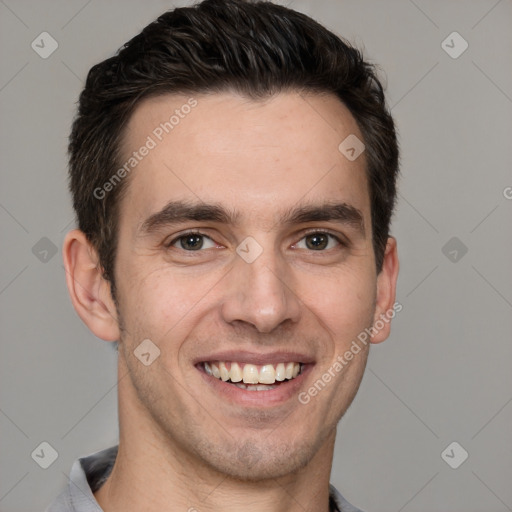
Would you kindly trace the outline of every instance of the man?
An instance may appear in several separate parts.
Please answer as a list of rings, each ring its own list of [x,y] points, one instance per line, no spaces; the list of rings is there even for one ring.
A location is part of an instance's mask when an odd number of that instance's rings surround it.
[[[322,511],[357,511],[329,483],[337,424],[356,395],[366,363],[370,343],[385,341],[396,308],[395,289],[398,270],[396,243],[389,233],[398,167],[398,149],[393,122],[386,108],[381,85],[359,52],[306,16],[275,4],[237,0],[206,0],[200,4],[166,13],[126,44],[117,55],[91,68],[70,137],[70,182],[79,228],[68,233],[63,250],[68,287],[76,312],[97,337],[118,343],[119,446],[79,459],[72,469],[70,486],[48,510],[54,511]]]

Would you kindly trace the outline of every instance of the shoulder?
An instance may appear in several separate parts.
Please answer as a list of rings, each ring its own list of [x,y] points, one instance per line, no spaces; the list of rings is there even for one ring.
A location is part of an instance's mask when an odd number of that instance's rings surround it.
[[[101,512],[101,509],[94,497],[94,493],[101,487],[110,474],[114,464],[117,454],[118,446],[114,446],[109,448],[78,459],[74,463],[70,473],[68,485],[44,512]]]
[[[330,495],[336,504],[340,512],[363,512],[362,510],[356,507],[349,503],[333,485],[330,485]]]

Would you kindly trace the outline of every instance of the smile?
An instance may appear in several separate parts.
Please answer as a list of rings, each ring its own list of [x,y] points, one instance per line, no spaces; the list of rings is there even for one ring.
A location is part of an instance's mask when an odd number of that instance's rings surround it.
[[[279,383],[292,380],[302,373],[303,368],[303,364],[296,362],[282,362],[275,364],[256,365],[247,363],[218,361],[214,362],[210,361],[202,363],[204,371],[208,375],[224,382],[230,383],[242,389],[254,391],[264,391],[274,389]]]

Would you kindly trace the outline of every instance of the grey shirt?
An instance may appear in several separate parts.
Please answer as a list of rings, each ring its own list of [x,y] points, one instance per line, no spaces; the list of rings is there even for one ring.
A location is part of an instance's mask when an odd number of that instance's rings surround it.
[[[94,497],[94,493],[103,485],[112,470],[117,455],[118,445],[101,451],[88,456],[80,458],[73,463],[67,487],[44,512],[103,512],[101,508]],[[331,512],[362,512],[361,510],[349,504],[331,484],[330,491]]]

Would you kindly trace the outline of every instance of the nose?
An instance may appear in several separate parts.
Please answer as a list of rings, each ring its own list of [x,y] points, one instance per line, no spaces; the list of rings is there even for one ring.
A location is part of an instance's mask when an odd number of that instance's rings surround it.
[[[272,254],[271,250],[266,250],[251,264],[238,257],[235,266],[229,274],[230,284],[221,308],[222,317],[227,323],[234,324],[242,322],[246,324],[250,324],[261,333],[270,333],[285,322],[298,322],[300,314],[300,301],[293,290],[293,280],[291,274],[284,261],[280,259],[278,254]]]

